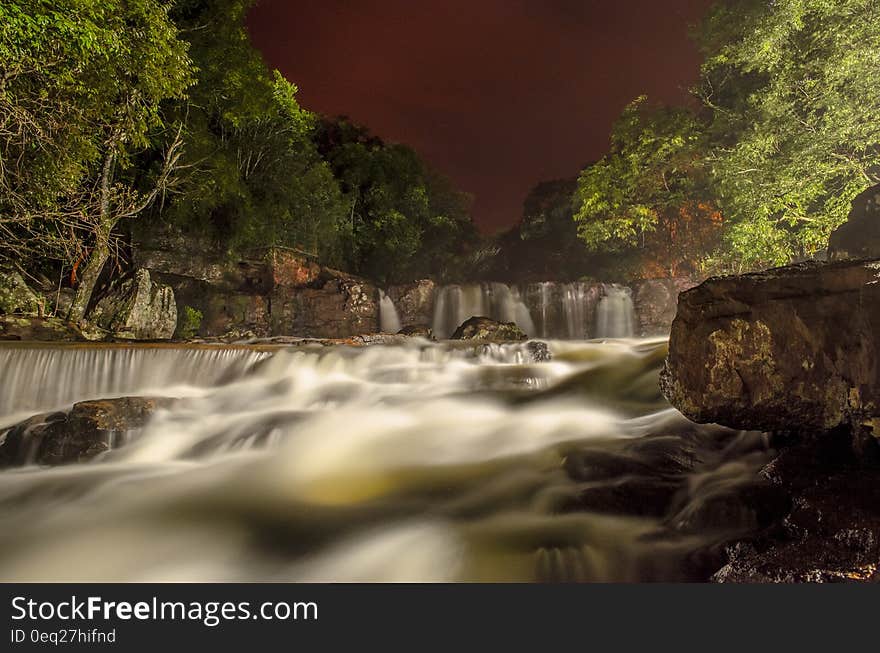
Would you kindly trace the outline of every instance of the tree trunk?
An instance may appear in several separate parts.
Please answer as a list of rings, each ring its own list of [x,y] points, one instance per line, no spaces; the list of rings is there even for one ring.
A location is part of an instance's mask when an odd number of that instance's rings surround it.
[[[94,290],[104,266],[110,255],[110,239],[114,225],[111,215],[111,185],[116,156],[113,148],[114,144],[112,140],[103,165],[100,186],[99,221],[95,228],[95,245],[88,257],[75,292],[68,319],[78,324],[82,323],[85,319]]]
[[[98,243],[90,253],[82,270],[70,309],[69,320],[76,323],[82,323],[86,315],[94,290],[104,266],[110,255],[109,245],[106,239],[100,238]]]

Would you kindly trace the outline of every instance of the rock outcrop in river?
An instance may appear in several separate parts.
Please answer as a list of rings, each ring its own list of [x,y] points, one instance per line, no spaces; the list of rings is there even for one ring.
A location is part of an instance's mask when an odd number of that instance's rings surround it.
[[[69,411],[37,415],[9,429],[0,445],[0,468],[30,464],[45,465],[59,465],[89,461],[99,455],[125,443],[133,434],[141,429],[158,408],[171,405],[174,400],[166,398],[123,397],[76,403]]]
[[[478,340],[501,341],[520,341],[525,340],[529,337],[514,322],[499,322],[486,317],[476,316],[467,320],[456,329],[451,338],[453,340]]]
[[[880,260],[826,264],[805,263],[737,277],[714,278],[681,295],[678,313],[672,328],[669,357],[661,379],[665,395],[680,411],[697,422],[715,422],[736,428],[766,430],[826,431],[842,426],[873,428],[874,418],[880,414]]]
[[[728,548],[728,563],[713,576],[718,582],[827,582],[880,580],[880,505],[878,499],[880,472],[877,441],[880,394],[880,260],[798,264],[754,274],[712,279],[680,296],[678,313],[672,328],[668,358],[660,379],[665,396],[685,415],[698,422],[715,422],[736,428],[769,431],[776,455],[757,475],[788,504],[788,508],[759,533]]]

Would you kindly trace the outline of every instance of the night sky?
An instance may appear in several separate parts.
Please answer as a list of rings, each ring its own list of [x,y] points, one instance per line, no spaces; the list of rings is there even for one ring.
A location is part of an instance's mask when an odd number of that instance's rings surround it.
[[[699,55],[687,34],[713,0],[262,0],[249,19],[252,36],[270,64],[299,86],[303,106],[326,115],[346,114],[386,140],[410,144],[430,163],[476,197],[473,217],[486,233],[517,223],[525,194],[538,181],[575,175],[582,166],[607,151],[609,128],[625,104],[643,92],[655,100],[683,103],[698,71]]]

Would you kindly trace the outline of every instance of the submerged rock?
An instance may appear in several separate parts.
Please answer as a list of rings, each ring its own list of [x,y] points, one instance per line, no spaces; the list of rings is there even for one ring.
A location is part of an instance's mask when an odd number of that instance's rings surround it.
[[[0,444],[0,467],[19,466],[28,464],[59,465],[88,461],[105,452],[122,445],[136,432],[143,428],[149,419],[158,408],[170,405],[175,400],[164,398],[125,397],[76,403],[70,411],[50,413],[35,416],[10,428]]]
[[[177,308],[173,291],[170,286],[154,282],[147,269],[138,269],[133,278],[125,281],[100,300],[89,318],[119,338],[138,340],[156,340],[171,339],[177,327]]]
[[[828,431],[841,425],[872,429],[880,412],[880,261],[804,263],[753,274],[710,279],[697,287],[682,294],[670,337],[669,354],[661,379],[662,390],[671,403],[689,418],[698,422],[715,422],[736,428],[767,431],[774,430]]]
[[[486,317],[475,316],[470,318],[458,327],[451,337],[452,340],[482,340],[505,341],[520,341],[525,340],[529,337],[514,322],[499,322]]]

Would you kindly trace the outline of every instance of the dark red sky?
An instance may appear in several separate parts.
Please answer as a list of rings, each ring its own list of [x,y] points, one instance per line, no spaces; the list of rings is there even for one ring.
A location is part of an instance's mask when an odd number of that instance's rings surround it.
[[[681,103],[696,76],[699,58],[687,32],[713,0],[260,0],[249,21],[253,38],[269,62],[299,86],[302,105],[328,115],[345,114],[387,140],[409,144],[461,188],[475,195],[474,217],[485,232],[516,223],[527,191],[538,181],[575,175],[583,164],[605,153],[611,124],[627,102],[644,93],[657,100]]]

